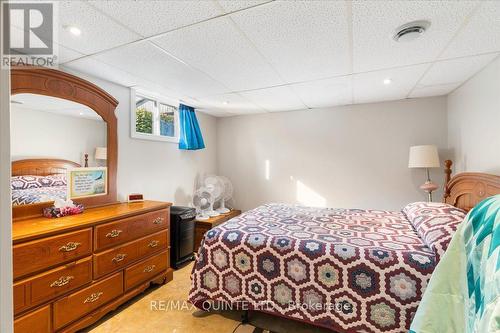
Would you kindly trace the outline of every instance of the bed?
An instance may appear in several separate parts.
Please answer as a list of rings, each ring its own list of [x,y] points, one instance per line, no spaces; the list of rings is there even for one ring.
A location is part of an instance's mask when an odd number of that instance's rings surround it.
[[[56,198],[65,199],[67,194],[66,171],[70,168],[80,167],[79,164],[71,161],[59,159],[25,159],[12,162],[12,175],[11,179],[12,201],[12,206],[31,205],[55,200]]]
[[[287,318],[302,321],[338,332],[407,332],[412,319],[435,266],[444,252],[454,232],[465,216],[467,211],[484,198],[500,193],[500,176],[475,173],[462,173],[451,178],[451,162],[447,161],[444,203],[412,203],[400,211],[315,208],[281,204],[267,204],[247,212],[213,229],[206,234],[198,254],[192,274],[192,286],[189,297],[191,303],[203,310],[217,307],[246,309],[260,311]]]

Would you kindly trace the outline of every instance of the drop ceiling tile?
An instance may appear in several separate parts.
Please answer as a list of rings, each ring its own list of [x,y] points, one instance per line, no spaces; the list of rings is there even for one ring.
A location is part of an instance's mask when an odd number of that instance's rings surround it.
[[[354,71],[359,72],[434,61],[442,51],[444,47],[453,37],[467,16],[477,5],[477,1],[361,1],[357,0],[352,2],[353,20],[353,48]],[[424,35],[412,42],[396,42],[392,38],[397,28],[402,25],[409,22],[422,19],[429,20],[431,25]]]
[[[271,0],[238,0],[217,0],[217,1],[224,10],[225,13],[228,13],[244,9],[258,5],[270,2]]]
[[[90,1],[90,4],[94,6],[136,32],[146,37],[158,34],[185,26],[211,18],[223,14],[223,12],[216,3],[209,1],[173,1],[155,0],[125,1],[121,0],[109,1],[104,1]]]
[[[448,47],[440,58],[448,58],[500,51],[500,1],[482,1],[481,6],[473,15],[469,22]]]
[[[275,85],[282,83],[279,77],[271,67],[249,43],[228,18],[224,17],[205,22],[169,33],[152,39],[153,42],[190,65],[208,74],[234,91],[252,89]]]
[[[351,82],[352,78],[351,76],[342,76],[344,77],[339,77],[303,83],[290,85],[293,90],[306,105],[311,108],[315,108],[352,104],[352,86]]]
[[[84,56],[84,54],[66,47],[59,43],[55,42],[53,44],[53,54],[55,55],[57,64],[60,65],[68,61],[76,59]],[[11,21],[10,29],[14,33],[11,33],[11,45],[23,45],[24,41],[21,39],[24,33],[23,29],[18,26],[21,23],[16,21]]]
[[[355,104],[402,99],[406,98],[412,89],[425,72],[429,65],[416,65],[405,67],[357,74],[353,75],[353,95]],[[391,84],[386,85],[382,82],[389,77],[392,81]]]
[[[212,110],[224,111],[224,112],[244,114],[255,113],[262,113],[266,112],[265,110],[238,94],[234,93],[226,94],[213,96],[205,97],[197,99],[196,105],[199,105],[204,108]]]
[[[288,82],[306,81],[340,75],[349,74],[351,70],[350,63],[348,19],[347,7],[345,1],[285,1],[281,2],[274,2],[229,15],[258,49],[272,64],[284,79]]]
[[[59,65],[61,65],[70,61],[80,58],[84,56],[85,55],[79,52],[63,46],[62,45],[58,45],[57,49],[58,49],[57,53],[58,60],[57,60]]]
[[[278,86],[280,87],[275,87],[250,91],[242,92],[238,93],[260,107],[268,111],[286,111],[307,109],[307,107],[294,93],[289,86]]]
[[[201,72],[197,71],[173,58],[152,44],[146,41],[142,41],[118,48],[93,56],[94,59],[105,63],[128,73],[136,77],[144,79],[154,83],[176,93],[181,96],[198,97],[219,94],[227,92],[227,89]]]
[[[408,96],[412,98],[425,97],[438,96],[447,95],[458,87],[461,83],[451,83],[447,84],[427,86],[418,86],[411,92],[412,93]]]
[[[113,82],[127,87],[135,86],[139,84],[139,79],[127,72],[123,70],[103,62],[95,59],[95,57],[87,57],[79,59],[64,64],[63,67],[72,70],[80,72]]]
[[[440,85],[449,83],[464,82],[492,61],[499,54],[487,54],[487,55],[467,57],[449,60],[445,60],[434,63],[419,83],[422,85]]]
[[[196,111],[200,112],[216,117],[225,117],[234,116],[235,114],[223,111],[218,110],[206,109],[202,107],[198,108],[196,108]]]
[[[120,85],[137,89],[146,92],[152,96],[167,98],[167,100],[174,101],[182,101],[194,106],[200,105],[198,99],[187,96],[171,90],[162,85],[152,82],[147,79],[130,74],[126,71],[97,60],[92,57],[86,57],[69,63],[63,66],[65,70],[80,72],[113,82]]]
[[[137,40],[141,37],[137,34],[132,32],[82,1],[57,1],[59,14],[58,16],[59,32],[59,38],[58,43],[72,50],[85,54],[91,54],[108,49]],[[72,34],[64,28],[66,26],[75,26],[81,29],[82,33],[79,37]]]

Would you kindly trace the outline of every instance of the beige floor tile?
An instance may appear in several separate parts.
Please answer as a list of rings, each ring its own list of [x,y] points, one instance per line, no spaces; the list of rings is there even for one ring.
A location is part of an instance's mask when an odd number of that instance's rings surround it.
[[[115,311],[109,314],[97,323],[88,328],[83,332],[94,333],[230,333],[240,324],[241,312],[208,313],[198,310],[188,303],[184,303],[187,299],[190,286],[190,275],[193,265],[189,265],[174,272],[174,280],[162,286],[152,287],[145,293],[136,297],[123,305]],[[270,329],[279,333],[314,333],[332,332],[288,320],[263,314],[252,314],[252,323],[266,329]],[[251,325],[241,325],[234,333],[251,333],[255,327]],[[175,301],[174,305],[169,308],[161,307],[162,301],[164,305],[172,305],[170,301]],[[177,304],[188,308],[177,308]]]

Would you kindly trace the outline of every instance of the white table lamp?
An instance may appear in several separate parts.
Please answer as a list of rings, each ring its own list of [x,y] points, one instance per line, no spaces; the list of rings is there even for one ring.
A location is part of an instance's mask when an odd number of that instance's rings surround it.
[[[96,147],[95,156],[94,155],[95,160],[107,160],[107,148],[105,147]]]
[[[425,168],[427,175],[427,180],[424,184],[420,186],[421,189],[428,193],[428,201],[432,203],[432,192],[438,188],[436,184],[431,181],[429,172],[429,168],[436,168],[440,167],[439,157],[437,147],[433,145],[422,145],[418,146],[414,146],[410,147],[409,161],[408,168]]]

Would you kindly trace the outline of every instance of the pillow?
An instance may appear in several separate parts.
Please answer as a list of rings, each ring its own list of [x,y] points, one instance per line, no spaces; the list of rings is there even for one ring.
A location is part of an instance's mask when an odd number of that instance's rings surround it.
[[[442,203],[415,202],[404,207],[402,211],[427,246],[435,252],[437,262],[445,252],[452,237],[458,226],[464,219],[467,213],[463,210],[447,204]]]
[[[46,186],[54,187],[57,186],[66,186],[67,184],[67,180],[66,175],[62,174],[54,174],[56,175],[51,175],[43,177],[44,178],[43,182],[48,185],[43,185]]]
[[[67,184],[65,175],[58,175],[40,176],[25,175],[21,176],[17,176],[11,177],[11,190],[18,190],[38,188],[45,187],[64,186]]]

